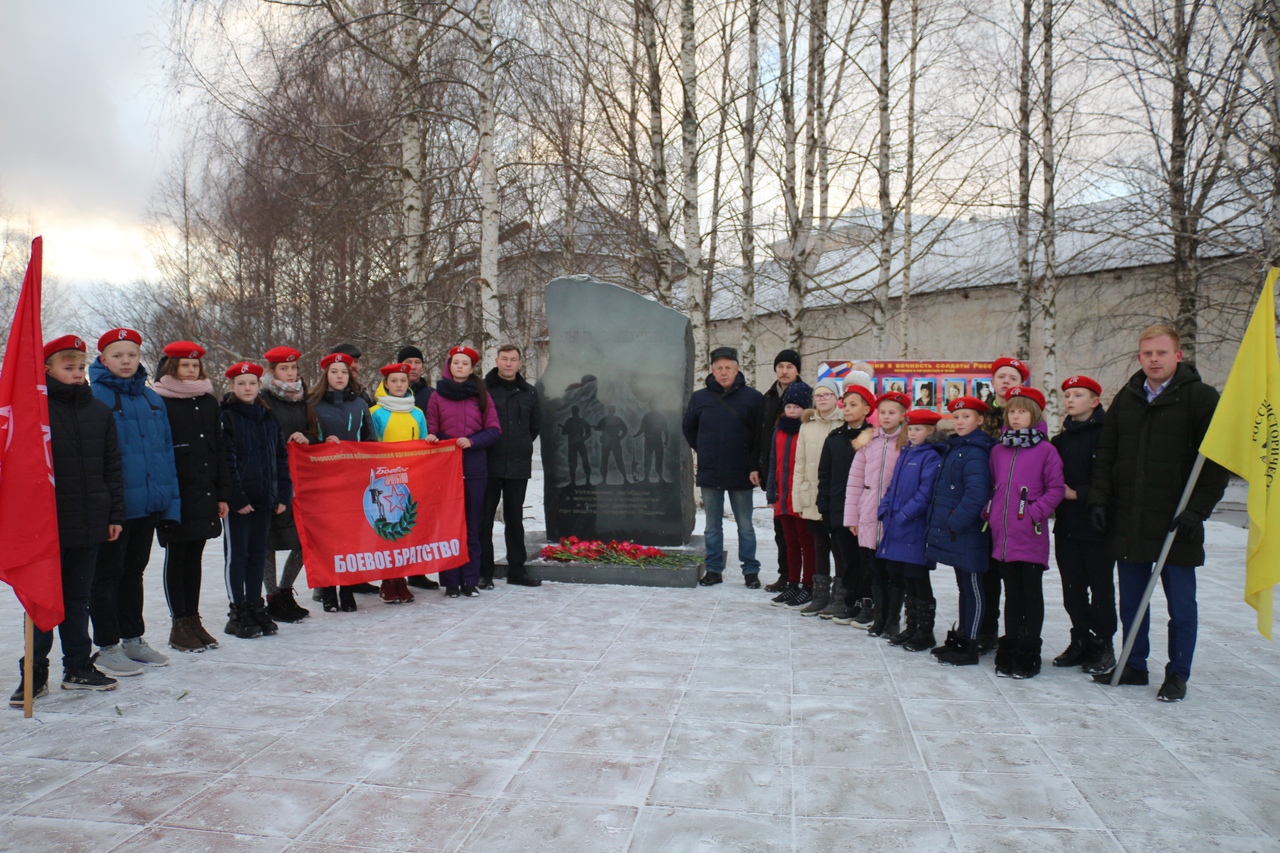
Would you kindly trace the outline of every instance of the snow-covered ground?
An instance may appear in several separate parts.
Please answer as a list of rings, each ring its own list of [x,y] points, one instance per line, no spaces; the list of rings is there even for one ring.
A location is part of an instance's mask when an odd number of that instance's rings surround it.
[[[110,693],[52,691],[29,721],[18,711],[0,713],[0,850],[30,851],[583,851],[1035,851],[1280,850],[1280,651],[1257,635],[1252,610],[1242,603],[1244,530],[1210,522],[1209,564],[1199,572],[1200,638],[1188,701],[1170,706],[1155,701],[1165,641],[1163,597],[1156,595],[1151,687],[1105,688],[1047,663],[1068,641],[1055,572],[1046,576],[1046,665],[1042,676],[1024,682],[995,678],[989,655],[978,668],[942,668],[927,654],[909,654],[852,629],[768,606],[765,592],[745,590],[733,562],[723,586],[682,590],[546,584],[541,589],[499,588],[470,601],[421,592],[415,605],[389,606],[363,595],[356,614],[325,614],[300,595],[314,615],[272,637],[246,641],[225,636],[222,648],[195,655],[172,654],[172,666],[127,679]],[[10,596],[0,607],[0,660],[8,661],[4,689],[13,689],[21,646],[21,611]],[[218,635],[225,607],[217,542],[208,550],[202,614]],[[160,648],[168,629],[158,550],[147,575],[149,638]],[[775,564],[769,515],[756,515],[766,579]],[[955,614],[954,585],[939,571],[940,623]],[[541,484],[530,485],[529,526],[538,525]]]

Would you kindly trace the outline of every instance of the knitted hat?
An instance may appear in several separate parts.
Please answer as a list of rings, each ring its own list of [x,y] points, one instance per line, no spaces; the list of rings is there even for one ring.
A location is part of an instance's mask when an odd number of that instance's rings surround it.
[[[1070,377],[1062,383],[1061,390],[1065,391],[1074,388],[1084,388],[1091,391],[1095,394],[1100,396],[1102,393],[1102,387],[1100,383],[1089,377],[1081,375],[1076,375]]]
[[[1040,391],[1030,387],[1018,386],[1008,390],[1005,395],[1006,402],[1016,397],[1024,397],[1036,403],[1042,409],[1044,409],[1046,402],[1044,394]]]
[[[790,404],[797,405],[805,409],[811,408],[812,404],[812,389],[807,384],[800,380],[797,380],[790,384],[782,395],[781,402],[783,406]]]
[[[129,341],[141,347],[143,340],[139,332],[128,328],[121,327],[110,330],[104,333],[99,339],[97,344],[99,352],[104,352],[109,345],[122,341]]]
[[[1029,381],[1031,374],[1030,367],[1020,360],[1012,357],[1004,357],[996,359],[992,364],[991,371],[993,375],[999,370],[1004,367],[1013,367],[1021,376],[1023,382]]]
[[[193,342],[187,341],[176,341],[166,345],[163,350],[164,355],[169,358],[203,359],[206,354],[206,350]]]
[[[717,360],[726,359],[734,361],[735,363],[739,362],[739,357],[738,352],[735,348],[726,346],[714,348],[710,355],[710,361],[713,365]]]
[[[839,385],[834,379],[829,378],[825,378],[818,381],[814,387],[815,392],[819,388],[824,388],[830,390],[838,399],[841,395],[841,391]]]
[[[424,360],[423,354],[418,347],[411,345],[406,345],[397,352],[396,361],[403,362],[410,358],[414,358],[420,361]]]
[[[255,363],[242,361],[232,365],[226,370],[224,374],[226,378],[231,379],[241,375],[251,374],[260,378],[263,374],[263,368],[259,365]]]
[[[797,351],[789,349],[784,349],[778,353],[775,357],[773,364],[775,368],[782,362],[788,362],[792,364],[799,370],[801,369],[801,357]]]
[[[65,335],[48,341],[43,348],[44,360],[48,360],[54,353],[65,350],[77,350],[82,353],[87,352],[87,345],[82,339],[75,335]]]

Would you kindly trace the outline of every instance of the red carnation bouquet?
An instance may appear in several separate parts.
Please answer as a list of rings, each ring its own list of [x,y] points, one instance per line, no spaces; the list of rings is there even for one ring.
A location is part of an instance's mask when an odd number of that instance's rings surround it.
[[[580,562],[634,565],[683,565],[689,561],[687,557],[670,556],[657,547],[639,545],[633,542],[625,542],[593,540],[582,540],[573,536],[560,539],[558,544],[545,546],[538,555],[542,559],[563,562]]]

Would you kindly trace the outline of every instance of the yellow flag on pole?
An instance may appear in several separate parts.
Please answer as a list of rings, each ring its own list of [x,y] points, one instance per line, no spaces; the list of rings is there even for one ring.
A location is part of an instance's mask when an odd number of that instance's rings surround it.
[[[1247,505],[1249,523],[1244,600],[1257,611],[1257,627],[1263,636],[1272,639],[1273,587],[1280,582],[1280,465],[1280,363],[1276,335],[1275,286],[1280,269],[1272,267],[1251,318],[1214,415],[1199,452],[1245,479],[1249,483]]]

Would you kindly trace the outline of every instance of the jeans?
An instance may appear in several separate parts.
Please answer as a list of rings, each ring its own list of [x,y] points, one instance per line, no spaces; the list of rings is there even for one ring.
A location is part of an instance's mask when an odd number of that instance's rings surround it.
[[[706,572],[723,573],[726,561],[724,546],[723,518],[724,500],[727,493],[738,534],[738,555],[744,576],[760,573],[760,564],[756,557],[757,541],[752,521],[753,503],[753,489],[729,490],[708,487],[701,488],[706,515],[705,536],[706,560]]]
[[[94,580],[99,545],[80,548],[61,548],[61,571],[64,617],[58,628],[62,648],[64,672],[74,672],[89,667],[92,648],[89,635],[90,595]],[[47,667],[53,641],[52,631],[47,632],[36,629],[34,633],[33,663]]]
[[[1195,566],[1165,564],[1160,579],[1165,593],[1169,613],[1168,632],[1168,661],[1165,674],[1177,673],[1189,681],[1197,636],[1198,619]],[[1120,616],[1126,637],[1133,628],[1134,617],[1152,572],[1153,563],[1133,563],[1120,561],[1117,565],[1119,581],[1120,605]],[[1150,608],[1138,626],[1128,666],[1135,670],[1146,671],[1150,647],[1149,638]]]
[[[149,560],[158,520],[158,513],[125,521],[120,536],[113,542],[104,542],[97,549],[97,563],[93,580],[90,604],[94,641],[100,647],[116,645],[124,638],[141,638],[145,632],[143,616],[143,575]]]
[[[503,505],[504,519],[504,537],[507,553],[506,558],[509,569],[523,567],[528,557],[524,541],[523,508],[528,483],[528,479],[512,479],[488,478],[480,535],[481,551],[480,573],[482,577],[492,581],[494,573],[495,561],[493,542],[493,531],[499,502]]]

